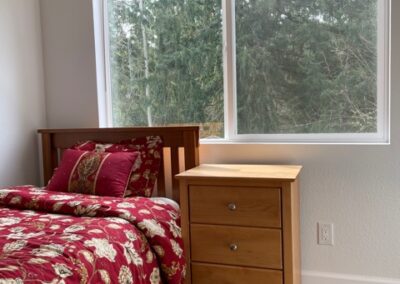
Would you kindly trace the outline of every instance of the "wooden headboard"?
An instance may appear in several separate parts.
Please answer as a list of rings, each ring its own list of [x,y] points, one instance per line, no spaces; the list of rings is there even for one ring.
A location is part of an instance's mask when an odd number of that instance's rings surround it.
[[[61,153],[66,149],[79,142],[89,140],[93,140],[106,143],[116,143],[122,140],[144,136],[158,135],[162,137],[164,144],[164,150],[162,154],[162,167],[157,182],[157,196],[168,197],[173,199],[179,202],[179,188],[178,181],[173,177],[183,169],[189,169],[199,165],[199,127],[195,126],[188,126],[186,127],[149,127],[127,128],[97,128],[75,129],[42,129],[38,130],[42,140],[43,170],[44,182],[47,184],[60,160]],[[183,151],[184,157],[179,156]],[[166,188],[169,184],[172,188]]]

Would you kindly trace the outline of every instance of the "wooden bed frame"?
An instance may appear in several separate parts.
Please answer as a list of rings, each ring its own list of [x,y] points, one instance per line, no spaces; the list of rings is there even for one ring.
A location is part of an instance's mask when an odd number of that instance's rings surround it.
[[[41,129],[37,132],[41,134],[42,146],[44,183],[47,184],[53,173],[54,169],[58,166],[62,152],[78,142],[82,142],[88,140],[93,140],[106,143],[116,143],[122,140],[144,136],[158,135],[162,137],[164,144],[161,167],[157,183],[157,192],[156,196],[172,198],[179,203],[179,185],[174,176],[182,170],[186,170],[199,165],[199,127],[195,126],[187,126],[185,127],[149,127],[127,128],[105,128],[59,129]],[[185,154],[183,158],[181,154]]]

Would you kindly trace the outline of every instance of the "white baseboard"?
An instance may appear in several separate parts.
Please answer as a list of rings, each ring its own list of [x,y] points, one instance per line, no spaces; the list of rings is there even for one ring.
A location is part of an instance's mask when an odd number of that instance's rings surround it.
[[[389,278],[373,277],[359,275],[345,274],[331,273],[325,272],[313,271],[303,270],[302,273],[302,284],[400,284],[400,279]]]

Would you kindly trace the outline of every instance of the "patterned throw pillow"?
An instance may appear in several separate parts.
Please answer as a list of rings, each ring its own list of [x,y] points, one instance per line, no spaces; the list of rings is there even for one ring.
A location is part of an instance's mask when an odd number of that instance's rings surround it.
[[[87,151],[68,149],[64,153],[60,164],[47,186],[47,189],[53,191],[70,192],[95,195],[106,196],[124,197],[132,170],[134,170],[141,166],[140,152],[121,152],[115,153]]]
[[[161,137],[157,136],[145,136],[147,137],[142,137],[125,140],[115,144],[108,144],[92,141],[87,141],[76,145],[71,148],[88,151],[105,152],[113,153],[124,152],[140,152],[141,162],[142,160],[141,166],[132,171],[127,189],[124,197],[139,196],[151,197],[160,169],[163,144]]]

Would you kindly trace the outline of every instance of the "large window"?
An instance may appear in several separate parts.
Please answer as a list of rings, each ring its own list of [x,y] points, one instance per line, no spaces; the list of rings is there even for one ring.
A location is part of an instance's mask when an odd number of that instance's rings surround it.
[[[389,58],[389,22],[390,0],[235,0],[105,0],[102,6],[104,46],[106,85],[104,112],[113,126],[147,126],[201,124],[201,138],[216,140],[280,142],[344,142],[381,143],[388,142]]]

